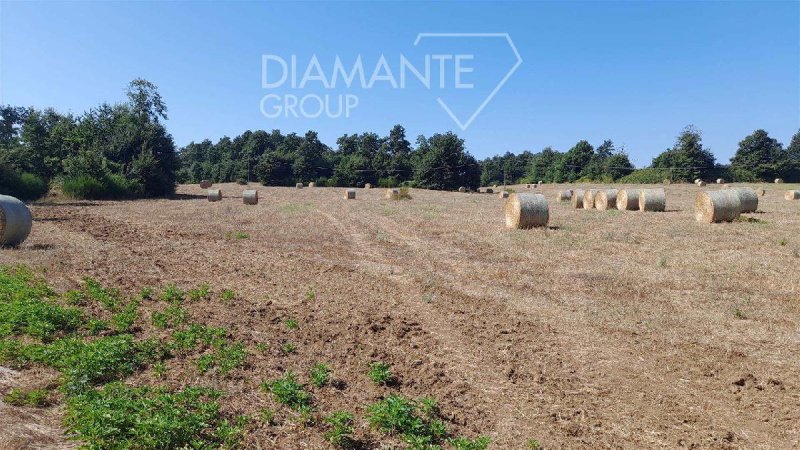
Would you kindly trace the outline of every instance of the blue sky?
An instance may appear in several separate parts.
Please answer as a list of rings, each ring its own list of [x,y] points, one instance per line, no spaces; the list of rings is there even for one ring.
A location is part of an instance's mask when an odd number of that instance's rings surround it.
[[[547,145],[563,151],[585,138],[596,146],[608,138],[625,147],[637,166],[647,165],[655,155],[669,146],[685,124],[693,124],[704,132],[704,144],[726,163],[743,137],[760,127],[785,144],[800,127],[800,2],[611,2],[416,3],[400,2],[255,3],[251,2],[70,2],[0,2],[0,102],[80,113],[103,102],[123,101],[125,85],[139,76],[156,83],[169,108],[168,128],[178,144],[237,135],[248,129],[280,129],[285,132],[316,130],[329,146],[343,133],[374,131],[384,135],[396,123],[404,124],[409,138],[452,130],[465,138],[468,149],[479,158],[507,151],[540,150]],[[445,70],[440,72],[437,59],[431,59],[431,89],[410,76],[404,88],[394,88],[385,80],[365,86],[326,88],[317,80],[300,89],[285,85],[268,89],[262,88],[262,58],[265,53],[287,59],[296,54],[299,79],[315,54],[325,77],[330,77],[337,54],[349,72],[359,54],[368,79],[383,54],[391,74],[399,80],[401,54],[417,69],[423,69],[426,55],[463,55],[461,81],[472,88],[455,88],[455,62],[444,58]],[[275,104],[307,97],[308,112],[313,113],[318,100],[327,98],[336,112],[340,96],[356,96],[359,102],[347,118],[265,117],[260,103],[270,93],[265,109],[270,113]],[[478,108],[516,61],[504,37],[424,38],[415,46],[418,33],[508,33],[524,61],[464,131],[437,102],[440,97],[462,122]],[[438,86],[439,76],[445,76],[444,88]]]

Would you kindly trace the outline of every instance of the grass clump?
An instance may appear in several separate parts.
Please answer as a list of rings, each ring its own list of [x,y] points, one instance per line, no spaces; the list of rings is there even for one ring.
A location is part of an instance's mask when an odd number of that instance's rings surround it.
[[[527,443],[527,447],[531,450],[540,450],[541,446],[540,442],[536,439],[530,439]]]
[[[233,444],[236,439],[230,423],[221,419],[217,400],[221,393],[206,388],[190,387],[176,391],[170,391],[164,388],[130,387],[120,382],[114,382],[98,390],[89,390],[67,400],[65,423],[69,431],[78,434],[87,444],[87,448],[121,449],[126,448],[207,448]]]
[[[170,282],[165,288],[161,295],[161,299],[168,302],[177,304],[182,303],[186,294],[174,284]]]
[[[380,385],[387,385],[391,384],[396,380],[390,369],[390,365],[386,363],[382,362],[372,362],[369,367],[368,376],[375,384]]]
[[[225,289],[221,292],[220,296],[223,303],[227,303],[233,300],[236,296],[235,291],[234,291],[230,289]]]
[[[211,294],[210,287],[207,283],[204,283],[194,289],[189,290],[187,294],[188,294],[190,300],[194,302],[205,300],[209,299]]]
[[[261,386],[262,390],[272,393],[278,402],[300,412],[311,407],[311,396],[297,381],[295,374],[291,371],[286,371],[283,377],[271,382],[264,382]]]
[[[228,332],[225,328],[219,327],[211,327],[199,324],[190,324],[186,329],[175,331],[172,336],[171,348],[180,353],[186,353],[194,350],[201,344],[206,347],[214,345],[221,345],[226,339]]]
[[[214,349],[212,353],[202,355],[198,360],[197,365],[202,374],[215,367],[221,375],[226,375],[234,369],[241,366],[245,363],[247,354],[243,343],[238,342],[234,343],[230,343],[226,341],[221,341],[213,344]]]
[[[232,239],[239,240],[248,239],[250,235],[244,232],[238,231],[236,232],[227,232],[225,236],[226,241],[227,240],[234,240]]]
[[[299,324],[298,323],[295,319],[289,318],[284,321],[284,325],[289,329],[295,329],[299,328]]]
[[[309,373],[310,380],[311,384],[318,388],[320,388],[328,384],[330,381],[332,371],[330,367],[323,363],[316,363],[312,368]]]
[[[281,349],[284,354],[289,354],[293,353],[296,349],[296,345],[288,341],[287,341],[283,343],[282,342]]]
[[[2,398],[4,402],[15,406],[43,407],[49,405],[49,392],[44,389],[23,390],[14,388]]]
[[[422,401],[416,401],[397,395],[392,394],[380,401],[367,407],[367,420],[373,428],[390,435],[401,435],[412,448],[428,448],[433,445],[440,443],[448,436],[446,425],[438,417],[438,408],[431,408],[430,404],[424,405]],[[429,403],[432,400],[425,400]]]
[[[398,188],[398,192],[396,195],[392,195],[391,198],[393,200],[409,200],[413,198],[410,194],[410,188],[406,186],[405,186]]]
[[[324,422],[328,424],[329,429],[325,434],[325,439],[335,447],[340,448],[352,448],[355,442],[353,436],[353,426],[354,418],[352,414],[340,411],[330,414],[324,418]]]
[[[177,304],[173,304],[168,307],[162,312],[157,311],[152,313],[151,319],[154,326],[161,329],[176,328],[185,323],[186,323],[189,317],[188,311],[184,308]]]
[[[489,438],[485,436],[480,436],[475,439],[471,439],[464,437],[460,437],[449,439],[448,442],[453,448],[455,450],[486,450],[490,442]]]

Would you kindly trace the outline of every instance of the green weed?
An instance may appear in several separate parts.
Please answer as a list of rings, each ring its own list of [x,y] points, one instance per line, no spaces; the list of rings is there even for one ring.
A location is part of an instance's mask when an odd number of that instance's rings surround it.
[[[185,295],[185,293],[174,284],[170,282],[165,288],[161,295],[161,299],[170,303],[179,304],[183,302]]]
[[[284,321],[284,325],[289,329],[295,329],[299,328],[299,325],[297,321],[293,319],[289,318]]]
[[[369,367],[368,377],[376,384],[381,385],[386,385],[390,384],[395,381],[395,377],[391,372],[389,364],[382,362],[372,362]]]
[[[323,419],[329,425],[329,429],[325,434],[325,439],[335,447],[342,448],[352,448],[354,444],[353,433],[353,426],[354,418],[352,414],[342,411],[331,413]]]
[[[16,406],[45,407],[50,404],[48,391],[44,389],[23,390],[14,388],[7,394],[3,397],[3,401],[9,404]]]
[[[221,292],[220,296],[223,303],[227,303],[231,301],[235,298],[236,295],[234,291],[230,289],[225,289]]]
[[[210,287],[206,282],[196,288],[188,291],[188,295],[190,300],[194,302],[205,300],[209,300],[211,292],[210,291]]]
[[[294,410],[298,411],[305,407],[311,407],[311,395],[303,389],[302,385],[297,382],[295,374],[291,371],[286,371],[283,377],[271,382],[266,382],[262,383],[262,390],[272,393],[278,402],[289,407]]]
[[[296,346],[292,343],[288,341],[287,341],[283,343],[282,342],[281,349],[284,354],[289,354],[293,353],[296,349]]]
[[[323,363],[317,363],[311,368],[309,375],[311,384],[318,388],[320,388],[328,384],[330,381],[332,371],[330,367]]]
[[[173,304],[168,307],[162,312],[152,312],[151,319],[154,326],[161,329],[176,328],[186,323],[189,317],[188,311],[184,308],[177,304]]]

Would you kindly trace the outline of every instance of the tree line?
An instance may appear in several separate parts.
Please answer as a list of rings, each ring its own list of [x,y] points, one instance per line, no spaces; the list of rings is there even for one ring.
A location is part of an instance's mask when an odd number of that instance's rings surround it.
[[[65,194],[77,198],[131,198],[173,195],[176,183],[255,181],[268,185],[288,186],[312,180],[321,186],[362,186],[367,183],[389,187],[404,185],[430,189],[453,190],[462,186],[473,190],[482,185],[526,183],[541,181],[550,183],[583,182],[661,183],[664,179],[688,181],[721,177],[734,181],[766,181],[778,178],[800,182],[800,130],[786,147],[760,129],[743,139],[729,165],[718,164],[712,152],[703,147],[701,132],[690,125],[680,132],[673,145],[654,158],[647,168],[635,169],[625,150],[607,139],[595,148],[584,139],[563,153],[548,147],[538,152],[507,153],[478,161],[466,150],[464,140],[451,132],[418,137],[412,146],[402,125],[395,125],[384,137],[372,132],[342,135],[333,148],[321,142],[316,132],[310,130],[303,135],[261,130],[247,131],[233,138],[223,137],[215,143],[208,139],[177,149],[163,122],[167,120],[167,107],[154,84],[138,78],[127,87],[127,102],[112,105],[105,103],[78,116],[62,114],[50,108],[43,110],[10,106],[0,106],[0,192],[31,200],[45,194],[51,186],[58,186]]]

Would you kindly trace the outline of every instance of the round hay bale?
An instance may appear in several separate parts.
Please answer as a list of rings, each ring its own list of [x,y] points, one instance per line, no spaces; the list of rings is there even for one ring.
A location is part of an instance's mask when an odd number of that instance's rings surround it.
[[[501,191],[498,195],[498,197],[502,199],[503,198],[508,198],[509,196],[509,192],[507,191]]]
[[[700,192],[696,195],[695,204],[695,217],[697,221],[706,223],[729,222],[735,220],[739,217],[741,205],[738,194],[732,190],[720,190],[716,191],[706,191]]]
[[[595,189],[589,189],[584,192],[583,201],[583,209],[593,209],[594,207],[595,197],[597,190]]]
[[[199,183],[201,189],[207,189],[211,187],[212,185],[212,183],[208,180],[201,180],[200,185]]]
[[[15,247],[22,243],[29,235],[32,227],[32,216],[27,206],[21,201],[14,197],[6,195],[0,195],[0,247],[5,246]]]
[[[758,208],[758,202],[759,204],[758,196],[755,190],[747,187],[737,187],[731,189],[736,192],[739,197],[740,203],[740,213],[748,213],[755,212]]]
[[[254,205],[258,204],[258,190],[243,190],[242,194],[243,200],[244,205]]]
[[[540,187],[543,183],[544,182],[540,180],[539,182],[538,180],[538,184]]]
[[[666,196],[664,188],[658,188],[656,189],[642,189],[639,193],[639,210],[653,212],[661,212],[665,211],[666,201]]]
[[[800,199],[800,190],[790,190],[785,193],[785,199],[788,200],[796,200]]]
[[[355,199],[356,197],[356,190],[354,189],[347,189],[344,194],[344,198],[347,199]]]
[[[571,202],[571,206],[575,209],[579,209],[583,208],[584,197],[585,191],[581,189],[577,189],[572,192]]]
[[[698,184],[697,182],[697,186],[701,187],[705,187],[707,184],[706,182],[701,180]]]
[[[670,185],[671,183],[671,179],[667,179],[669,178],[665,179],[664,178],[663,183],[665,185]]]
[[[531,184],[526,184],[526,188],[529,189],[531,188]]]
[[[316,183],[314,182],[309,182],[308,185],[309,188],[313,188],[316,187]]]
[[[214,202],[221,201],[222,197],[222,193],[221,189],[208,189],[207,193],[207,197],[209,202]]]
[[[302,189],[303,187],[303,183],[296,183],[296,188],[298,189]]]
[[[466,192],[466,187],[462,186],[458,188],[458,192],[462,193]]]
[[[724,183],[724,179],[720,178],[719,178],[717,179],[716,180],[716,184],[722,184]]]
[[[505,214],[506,226],[510,228],[523,229],[546,226],[549,220],[549,208],[545,196],[541,194],[525,193],[515,193],[510,195],[509,199],[505,205]]]
[[[371,183],[365,183],[364,188],[367,189],[371,189],[372,187]]]
[[[391,188],[386,190],[386,198],[389,199],[396,199],[400,197],[400,192],[398,188]]]
[[[485,191],[485,193],[489,193],[489,194],[493,193],[493,189],[491,188],[486,188]]]
[[[774,181],[775,184],[783,184],[784,182],[785,181],[781,178],[776,178]]]
[[[497,184],[494,184],[492,187],[496,189],[497,188]]]
[[[605,189],[597,192],[595,196],[595,209],[601,210],[616,209],[616,203],[617,199],[618,191],[617,189]]]
[[[572,197],[572,190],[564,190],[558,192],[556,198],[557,201],[561,202],[570,201]]]
[[[617,210],[639,210],[639,199],[640,189],[624,189],[618,191],[617,198]]]
[[[694,184],[699,184],[702,180],[703,179],[697,178],[694,180]]]

